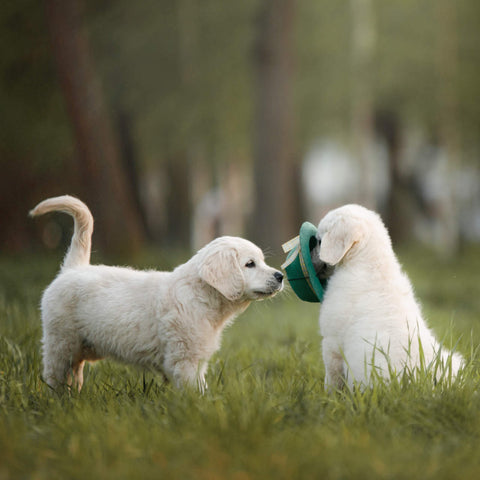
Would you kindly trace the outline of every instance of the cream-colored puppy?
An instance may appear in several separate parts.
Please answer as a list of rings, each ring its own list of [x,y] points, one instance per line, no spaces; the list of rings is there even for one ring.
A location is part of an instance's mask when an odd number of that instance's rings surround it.
[[[208,359],[219,348],[222,330],[254,300],[273,296],[283,288],[283,274],[266,265],[262,251],[249,241],[235,237],[221,237],[208,244],[186,263],[177,267],[173,272],[141,271],[125,268],[89,264],[93,226],[93,218],[87,206],[77,199],[68,195],[44,200],[31,211],[32,217],[52,211],[62,211],[74,217],[74,235],[59,274],[43,294],[42,302],[44,379],[51,386],[74,383],[80,391],[82,386],[84,363],[108,357],[160,371],[177,386],[196,385],[203,392]]]
[[[372,371],[385,378],[390,378],[390,370],[399,373],[406,367],[411,368],[419,367],[424,360],[427,366],[438,357],[445,363],[451,354],[452,375],[456,374],[463,361],[461,356],[443,351],[424,321],[409,280],[403,272],[393,251],[389,234],[378,214],[358,205],[347,205],[331,211],[320,221],[318,228],[319,247],[312,255],[318,255],[320,262],[336,268],[329,280],[319,317],[323,356],[326,372],[325,384],[327,389],[341,387],[345,382],[350,386],[357,384],[368,385],[372,380]]]

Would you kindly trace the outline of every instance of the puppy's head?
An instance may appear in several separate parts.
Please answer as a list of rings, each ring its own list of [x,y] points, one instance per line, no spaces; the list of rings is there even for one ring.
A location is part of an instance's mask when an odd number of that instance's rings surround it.
[[[220,237],[210,243],[200,251],[201,257],[199,272],[200,277],[207,283],[218,291],[230,301],[249,300],[260,299],[272,296],[283,289],[283,277],[282,273],[266,265],[262,251],[251,242],[237,237]]]
[[[389,239],[388,234],[380,218],[376,213],[358,205],[347,205],[331,211],[319,222],[317,237],[319,241],[318,254],[320,261],[332,266],[337,265],[345,259],[350,258],[357,254],[367,243],[370,236],[376,232],[380,233],[379,237]]]

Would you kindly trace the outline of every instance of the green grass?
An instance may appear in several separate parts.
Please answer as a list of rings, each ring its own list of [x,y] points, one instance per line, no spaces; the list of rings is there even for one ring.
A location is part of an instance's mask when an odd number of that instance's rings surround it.
[[[251,306],[224,335],[222,349],[212,358],[208,375],[209,390],[203,397],[191,391],[180,392],[163,383],[160,376],[106,360],[86,369],[85,387],[81,394],[55,395],[41,380],[39,299],[42,291],[55,274],[60,258],[0,258],[0,478],[64,479],[69,478],[115,479],[122,478],[209,479],[320,479],[367,478],[476,479],[480,476],[480,364],[475,348],[480,342],[480,295],[478,289],[480,250],[474,247],[455,259],[441,260],[425,251],[404,251],[401,257],[423,304],[425,315],[438,335],[457,345],[470,362],[464,374],[451,385],[435,384],[425,377],[413,382],[380,383],[370,390],[331,395],[324,393],[317,305],[300,302],[291,292]]]

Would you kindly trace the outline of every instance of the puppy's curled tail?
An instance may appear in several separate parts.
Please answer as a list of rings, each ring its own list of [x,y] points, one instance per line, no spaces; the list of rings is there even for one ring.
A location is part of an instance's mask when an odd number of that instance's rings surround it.
[[[33,209],[28,213],[32,217],[38,216],[53,211],[59,211],[71,215],[74,220],[74,232],[70,246],[67,252],[62,265],[62,270],[83,265],[87,265],[90,263],[91,245],[91,238],[93,231],[93,218],[87,206],[78,199],[67,195],[47,199],[41,202]]]

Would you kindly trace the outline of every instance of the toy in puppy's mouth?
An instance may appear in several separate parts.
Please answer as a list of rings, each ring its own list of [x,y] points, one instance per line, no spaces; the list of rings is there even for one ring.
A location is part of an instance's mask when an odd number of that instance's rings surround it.
[[[282,267],[286,273],[287,278],[292,288],[298,297],[302,300],[310,302],[322,302],[327,285],[328,279],[333,273],[334,267],[321,261],[319,256],[320,242],[317,237],[317,228],[309,222],[304,222],[300,229],[299,235],[282,246],[285,253],[287,253],[287,257]]]

